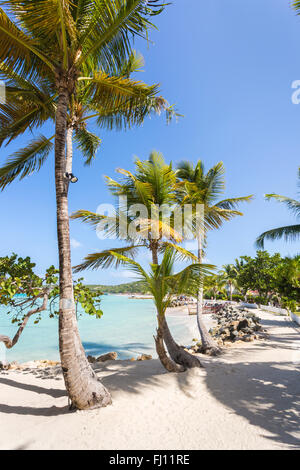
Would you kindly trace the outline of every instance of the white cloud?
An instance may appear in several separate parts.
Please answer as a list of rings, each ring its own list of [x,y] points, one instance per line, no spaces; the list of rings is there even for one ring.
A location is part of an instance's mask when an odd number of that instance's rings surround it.
[[[80,242],[73,238],[70,241],[71,247],[74,249],[76,249],[82,246]]]

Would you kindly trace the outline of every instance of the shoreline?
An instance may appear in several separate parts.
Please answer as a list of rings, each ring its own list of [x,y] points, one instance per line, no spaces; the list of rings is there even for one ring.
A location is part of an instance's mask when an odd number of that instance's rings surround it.
[[[55,368],[1,372],[0,377],[0,419],[5,425],[0,428],[0,449],[105,449],[110,450],[141,449],[187,450],[200,449],[300,449],[300,432],[297,418],[300,414],[300,386],[299,381],[300,363],[299,340],[300,329],[288,319],[259,311],[263,327],[268,330],[269,339],[229,347],[221,357],[213,358],[198,355],[204,368],[177,374],[166,373],[157,359],[142,362],[125,360],[109,361],[95,366],[94,370],[104,384],[112,393],[113,405],[102,409],[70,413],[61,372],[55,374]]]

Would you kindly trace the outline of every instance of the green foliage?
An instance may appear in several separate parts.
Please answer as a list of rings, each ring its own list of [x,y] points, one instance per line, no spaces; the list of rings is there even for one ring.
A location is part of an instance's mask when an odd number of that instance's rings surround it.
[[[104,293],[118,294],[122,293],[145,294],[149,294],[150,292],[148,287],[146,283],[142,281],[135,281],[137,282],[125,283],[117,285],[90,285],[86,286],[91,290],[94,291],[94,289],[98,289]]]
[[[267,296],[269,292],[272,292],[275,286],[274,284],[275,280],[275,270],[278,266],[281,260],[281,256],[277,253],[271,256],[267,251],[257,251],[256,257],[252,258],[248,256],[243,256],[239,259],[243,260],[238,270],[237,279],[238,285],[245,290],[257,290],[260,295]]]
[[[297,312],[297,302],[294,300],[289,299],[285,298],[283,298],[282,301],[282,306],[286,309],[287,309],[292,312],[295,313]]]
[[[240,203],[252,201],[252,195],[222,200],[218,199],[225,191],[225,168],[222,161],[216,164],[205,173],[204,162],[199,160],[195,166],[190,162],[184,161],[179,164],[176,174],[178,181],[177,193],[179,201],[184,204],[188,203],[194,205],[199,204],[203,205],[204,213],[204,226],[202,228],[205,238],[208,230],[217,229],[226,221],[228,221],[237,216],[242,216],[243,214],[237,210]]]
[[[92,290],[82,283],[83,277],[74,283],[74,299],[76,304],[80,303],[81,306],[87,314],[100,318],[104,314],[100,308],[100,296],[102,295],[102,291],[99,288]]]
[[[232,299],[233,301],[237,301],[237,302],[241,300],[242,301],[244,301],[244,296],[240,294],[233,294]]]
[[[160,264],[150,264],[149,272],[146,272],[140,264],[129,258],[118,253],[112,252],[112,255],[119,259],[123,264],[148,285],[149,291],[153,296],[158,315],[164,316],[165,312],[171,301],[173,295],[183,294],[191,284],[198,288],[204,276],[210,274],[214,266],[203,264],[191,264],[178,273],[174,274],[174,265],[177,258],[182,256],[175,246],[166,248],[162,260]]]
[[[268,304],[270,300],[268,297],[262,296],[255,296],[254,298],[253,296],[253,301],[257,304],[264,305],[268,305]],[[273,297],[272,300],[274,301]]]
[[[248,296],[248,301],[252,300],[257,303],[267,305],[270,300],[276,300],[280,303],[280,299],[292,300],[298,303],[300,302],[300,256],[296,256],[292,258],[287,257],[283,258],[278,253],[271,255],[266,251],[257,251],[256,257],[243,256],[236,261],[237,279],[237,286],[245,293],[249,290],[258,291],[260,295],[252,298]]]
[[[22,258],[13,253],[12,255],[0,258],[0,304],[8,307],[7,313],[12,315],[12,323],[16,323],[20,326],[29,310],[35,310],[42,305],[42,300],[47,296],[47,301],[45,309],[48,307],[48,313],[51,319],[59,314],[58,307],[59,290],[58,279],[59,272],[54,266],[50,266],[46,271],[43,278],[34,273],[35,263],[32,263],[30,257]],[[100,297],[102,293],[100,289],[90,289],[82,283],[82,278],[74,282],[74,298],[76,306],[80,305],[87,314],[100,318],[102,314],[100,307]],[[37,324],[41,319],[41,311],[35,317],[34,324]]]
[[[68,113],[68,126],[72,123],[75,140],[87,165],[92,161],[100,144],[101,140],[86,128],[86,121],[96,119],[99,126],[111,129],[120,129],[142,124],[147,116],[165,111],[167,120],[178,114],[159,93],[159,87],[132,80],[129,76],[140,68],[143,60],[131,49],[134,36],[147,37],[148,31],[154,27],[151,18],[163,10],[164,5],[156,0],[100,0],[67,0],[56,2],[51,0],[31,1],[0,0],[0,6],[5,6],[5,10],[0,7],[0,78],[6,82],[6,103],[0,103],[0,146],[6,139],[8,143],[25,132],[29,128],[32,132],[46,123],[54,124],[58,100],[58,75],[68,79],[70,98]],[[0,190],[17,178],[21,179],[42,167],[52,149],[51,137],[35,136],[29,144],[11,155],[0,170]]]

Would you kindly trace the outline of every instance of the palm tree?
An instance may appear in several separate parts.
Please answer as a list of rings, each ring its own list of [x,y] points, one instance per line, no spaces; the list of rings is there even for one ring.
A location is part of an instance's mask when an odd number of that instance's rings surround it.
[[[229,289],[229,293],[230,301],[232,301],[232,297],[234,290],[237,286],[237,271],[234,265],[232,264],[228,264],[223,266],[223,271],[222,269],[221,274]]]
[[[120,72],[121,76],[110,76],[104,73],[98,73],[97,93],[93,93],[94,84],[92,80],[85,85],[82,80],[77,86],[76,95],[70,104],[68,112],[66,138],[66,173],[72,174],[73,141],[74,139],[85,160],[85,165],[90,165],[95,156],[101,142],[100,138],[87,129],[87,123],[92,119],[97,119],[97,123],[100,128],[115,129],[119,130],[142,124],[146,116],[152,113],[160,114],[164,109],[168,123],[173,116],[179,116],[162,96],[158,96],[158,85],[149,86],[142,82],[131,80],[130,74],[139,70],[143,64],[143,57],[133,51],[128,60],[124,63]],[[0,106],[0,144],[6,139],[13,140],[27,129],[43,124],[49,120],[54,122],[57,96],[53,91],[56,83],[46,84],[40,76],[38,84],[24,78],[0,64],[0,77],[6,81],[6,103]],[[34,172],[40,170],[53,148],[52,141],[56,135],[48,137],[41,135],[29,143],[26,147],[19,150],[9,157],[5,165],[0,168],[0,189],[3,189],[17,178],[21,179]],[[36,115],[40,121],[35,122]]]
[[[199,160],[195,166],[190,162],[186,161],[181,162],[178,166],[177,177],[181,183],[180,187],[179,196],[182,204],[192,204],[197,216],[197,205],[201,205],[203,209],[203,220],[196,228],[196,236],[198,244],[198,262],[201,264],[203,260],[204,248],[204,244],[207,238],[207,232],[213,229],[217,229],[226,221],[230,221],[233,217],[244,215],[236,209],[240,202],[251,200],[252,196],[247,196],[221,200],[218,201],[219,196],[225,192],[225,181],[224,177],[225,169],[223,163],[219,162],[205,173],[203,161]],[[197,298],[197,320],[201,338],[203,351],[212,354],[218,354],[220,351],[217,345],[210,335],[203,321],[202,311],[203,303],[203,286],[200,285]]]
[[[124,238],[124,224],[126,229],[126,246],[87,255],[82,264],[75,267],[75,272],[80,272],[86,269],[108,268],[113,266],[118,267],[118,258],[111,254],[113,252],[133,258],[142,247],[151,250],[153,264],[157,265],[159,252],[164,252],[166,248],[176,248],[177,252],[181,253],[182,259],[189,259],[196,262],[197,258],[191,253],[176,244],[182,241],[182,235],[175,230],[174,206],[176,202],[176,176],[171,165],[166,164],[162,155],[153,150],[148,160],[144,161],[137,159],[135,163],[135,174],[123,169],[116,170],[123,176],[120,182],[106,176],[108,188],[115,197],[126,197],[126,207],[120,206],[116,209],[115,216],[106,216],[81,209],[72,215],[71,218],[80,220],[93,226],[99,231],[99,223],[102,231],[108,237],[117,235],[120,239]],[[173,347],[175,343],[170,332],[165,317],[162,318],[164,338],[163,339],[173,360],[181,365],[188,366],[187,359],[190,355],[177,345]],[[165,219],[162,213],[157,211],[157,206],[163,206],[169,208],[169,217]],[[143,207],[146,213],[138,216],[126,208],[133,208],[136,203],[138,211]],[[191,368],[195,362],[193,356],[190,361]],[[133,226],[139,230],[129,230]],[[162,337],[158,337],[161,342]]]
[[[61,361],[66,388],[72,407],[82,409],[105,406],[111,403],[110,394],[100,382],[88,363],[80,339],[76,320],[72,276],[68,207],[68,196],[69,182],[66,178],[66,164],[65,151],[68,116],[77,92],[79,82],[92,84],[90,94],[91,101],[101,85],[97,70],[112,75],[115,69],[120,69],[130,53],[131,38],[136,35],[143,36],[152,25],[150,20],[151,16],[161,11],[156,0],[120,0],[95,2],[91,0],[41,0],[34,2],[30,0],[8,0],[0,2],[7,7],[8,14],[0,7],[0,63],[10,74],[14,72],[24,79],[36,84],[42,80],[48,87],[55,83],[53,92],[56,96],[55,110],[55,174],[60,281],[59,330],[59,341]],[[15,133],[25,129],[30,119],[33,128],[43,122],[47,103],[43,102],[43,106],[39,108],[27,108],[27,113],[20,116],[18,105],[14,116],[14,105],[8,113],[8,122],[11,115],[15,117]]]
[[[209,292],[213,294],[213,297],[215,301],[218,295],[221,291],[223,294],[226,284],[226,282],[222,275],[214,274],[213,275],[207,276],[205,279],[204,285],[203,287],[207,294]]]
[[[298,239],[300,235],[300,224],[295,224],[277,228],[267,231],[263,233],[258,237],[256,241],[256,245],[258,249],[263,249],[265,240],[270,240],[272,241],[284,238],[285,241],[294,241]],[[275,194],[266,194],[265,196],[266,200],[274,199],[279,202],[285,204],[291,212],[295,215],[297,220],[300,219],[300,201],[283,196]],[[300,189],[300,168],[299,166],[298,175],[298,186]]]
[[[167,247],[164,252],[161,264],[151,264],[149,274],[144,270],[142,266],[131,258],[125,256],[117,252],[110,251],[110,255],[116,258],[119,264],[125,265],[137,275],[140,280],[144,281],[147,285],[149,290],[153,296],[157,312],[158,327],[155,339],[157,353],[164,367],[170,372],[179,372],[184,371],[186,367],[201,367],[200,361],[195,357],[185,351],[183,347],[179,347],[173,339],[168,329],[166,330],[165,314],[167,309],[171,302],[173,296],[185,292],[188,287],[191,283],[199,282],[201,272],[203,277],[212,267],[208,265],[193,263],[181,271],[176,274],[173,273],[175,260],[179,256],[180,260],[182,256],[181,250],[176,247]],[[172,351],[171,360],[168,356],[164,348],[163,339],[170,335],[169,342]],[[180,363],[175,359],[180,355]]]

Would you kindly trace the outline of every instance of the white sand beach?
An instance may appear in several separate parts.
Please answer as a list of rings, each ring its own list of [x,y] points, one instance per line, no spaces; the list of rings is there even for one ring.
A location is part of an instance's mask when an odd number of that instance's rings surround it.
[[[0,373],[0,449],[176,449],[180,450],[195,449],[300,449],[300,328],[285,318],[264,312],[258,312],[264,326],[270,335],[268,340],[258,341],[228,348],[221,358],[201,358],[204,369],[178,374],[166,374],[158,360],[140,362],[120,361],[110,361],[98,366],[97,373],[112,393],[113,405],[101,410],[69,412],[62,376],[56,368],[43,370],[28,368],[22,371],[6,371]]]

